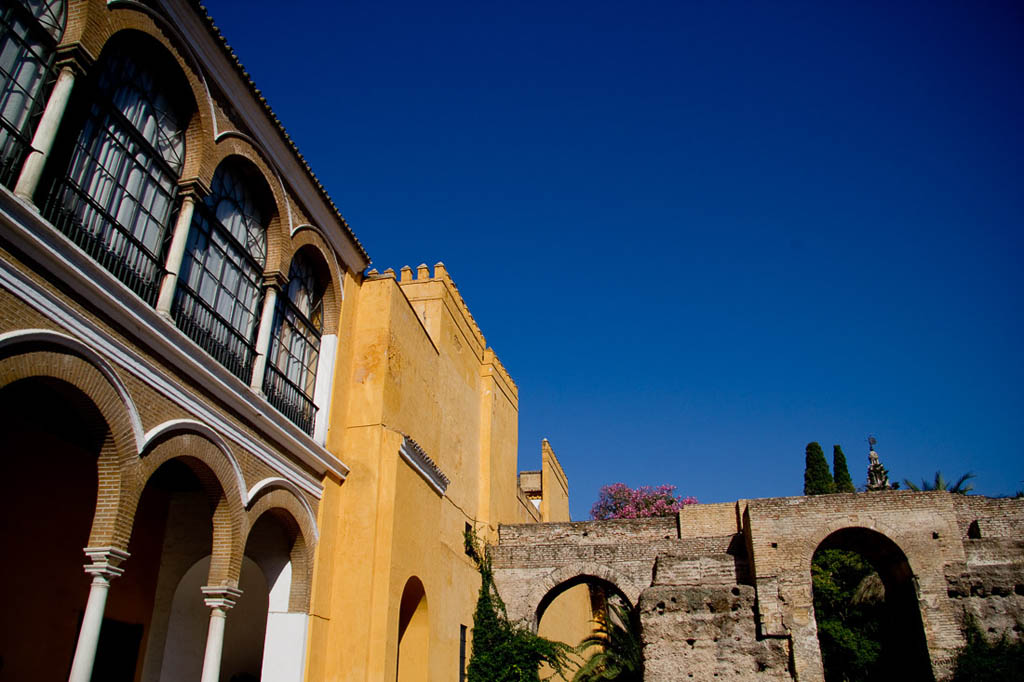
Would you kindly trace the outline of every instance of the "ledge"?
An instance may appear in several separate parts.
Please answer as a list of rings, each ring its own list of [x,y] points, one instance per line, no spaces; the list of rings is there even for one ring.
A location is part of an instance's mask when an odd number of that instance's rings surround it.
[[[0,236],[40,265],[52,277],[88,302],[161,360],[179,370],[276,446],[321,476],[328,472],[344,480],[350,468],[269,404],[266,399],[228,371],[165,318],[47,222],[34,207],[0,187]],[[13,294],[74,333],[120,366],[258,457],[307,492],[319,497],[323,491],[320,482],[222,417],[220,410],[187,390],[178,380],[155,367],[153,363],[13,268],[6,268],[2,279]]]
[[[417,443],[403,433],[403,441],[399,448],[399,452],[402,458],[413,467],[431,488],[440,496],[444,496],[450,480],[436,464],[423,450]]]

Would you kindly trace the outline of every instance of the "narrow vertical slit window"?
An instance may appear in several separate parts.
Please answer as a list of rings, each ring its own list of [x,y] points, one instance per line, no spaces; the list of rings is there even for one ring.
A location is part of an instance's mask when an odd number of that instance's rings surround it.
[[[30,148],[32,136],[44,107],[48,86],[52,82],[56,46],[63,35],[66,19],[66,3],[62,0],[1,0],[0,5],[0,183],[10,187],[17,178],[17,174]]]
[[[466,673],[467,637],[467,631],[468,629],[466,625],[460,625],[460,642],[459,665],[459,682],[465,682],[466,678]]]
[[[266,259],[266,228],[270,211],[258,202],[258,174],[240,161],[230,159],[218,168],[211,184],[211,192],[204,202],[196,205],[171,314],[181,329],[235,375],[247,383],[251,377],[254,354],[254,338],[261,300],[261,282]]]
[[[314,263],[305,250],[300,250],[292,260],[287,285],[278,300],[263,386],[268,401],[307,433],[312,434],[316,411],[313,399],[323,326],[323,306],[324,282],[322,277],[318,277]]]

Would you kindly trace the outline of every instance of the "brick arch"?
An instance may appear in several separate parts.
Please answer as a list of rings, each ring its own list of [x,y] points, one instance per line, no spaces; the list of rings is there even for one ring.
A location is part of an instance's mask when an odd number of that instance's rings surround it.
[[[801,566],[805,566],[809,575],[811,563],[814,555],[820,545],[830,536],[837,532],[845,530],[863,529],[873,531],[883,536],[897,547],[906,559],[913,573],[916,573],[915,565],[918,561],[912,559],[912,553],[907,550],[908,543],[903,532],[874,517],[865,519],[861,518],[855,523],[837,519],[818,527],[806,537],[801,546],[800,556]]]
[[[200,179],[207,187],[211,185],[216,169],[233,157],[239,158],[250,164],[261,178],[269,192],[268,201],[272,208],[271,215],[267,216],[267,255],[265,267],[265,273],[277,273],[282,271],[282,255],[288,241],[289,227],[291,218],[288,197],[279,173],[271,163],[264,149],[252,138],[236,131],[228,131],[219,133],[209,154],[205,159],[200,174]]]
[[[241,566],[245,538],[248,531],[247,519],[236,477],[236,464],[233,457],[199,429],[188,423],[180,428],[166,430],[150,441],[140,454],[134,474],[135,486],[130,497],[125,500],[122,516],[131,520],[148,482],[162,465],[175,459],[189,467],[199,480],[212,507],[212,554],[208,585],[222,585],[237,587]]]
[[[309,612],[314,551],[317,540],[315,520],[311,519],[308,504],[303,504],[301,493],[294,492],[288,487],[278,487],[272,484],[261,486],[254,486],[254,495],[249,503],[248,528],[253,528],[258,520],[265,514],[273,516],[283,529],[291,542],[290,559],[292,566],[292,581],[289,594],[289,612]]]
[[[136,2],[122,2],[109,3],[83,2],[86,18],[81,21],[70,21],[60,46],[67,47],[78,44],[91,57],[99,57],[111,41],[132,32],[144,35],[159,44],[178,67],[192,98],[192,117],[186,122],[185,155],[181,178],[193,177],[197,174],[213,140],[216,122],[212,99],[205,76],[187,42],[174,25],[150,8]]]
[[[247,495],[246,508],[251,512],[255,509],[256,505],[269,493],[274,490],[283,490],[290,494],[290,498],[294,503],[286,506],[292,513],[307,539],[313,544],[318,543],[319,535],[315,512],[299,488],[293,483],[285,479],[277,477],[270,477],[262,480],[252,486]]]
[[[927,565],[927,561],[917,555],[906,533],[873,516],[865,517],[861,514],[856,522],[836,519],[811,529],[794,560],[799,562],[799,585],[809,606],[810,618],[817,628],[817,615],[814,608],[811,563],[816,552],[833,535],[844,532],[865,533],[867,542],[862,544],[840,545],[834,547],[857,552],[869,562],[883,581],[886,591],[886,600],[895,599],[896,610],[889,613],[889,617],[898,617],[906,640],[902,644],[905,648],[901,659],[920,670],[935,666],[932,657],[933,636],[929,627],[929,605],[922,595],[919,583],[919,570]],[[800,656],[799,668],[809,668],[799,674],[822,675],[824,670],[819,643],[815,638],[808,641],[811,645]],[[872,542],[877,543],[874,548],[867,546]]]
[[[616,588],[629,603],[630,608],[635,607],[645,586],[638,585],[632,579],[611,567],[601,564],[581,561],[566,565],[556,569],[534,584],[526,600],[523,616],[530,618],[532,628],[536,633],[542,614],[541,606],[546,606],[544,602],[551,596],[552,599],[560,593],[566,584],[590,578],[606,583]]]
[[[318,228],[307,224],[295,228],[287,245],[289,250],[283,255],[282,272],[286,274],[295,255],[303,248],[311,249],[318,254],[330,275],[323,297],[324,315],[324,334],[337,334],[340,323],[340,313],[343,296],[342,287],[342,278],[343,274],[332,249]]]
[[[243,493],[245,489],[245,483],[241,468],[225,440],[213,429],[204,423],[189,419],[177,419],[164,422],[145,433],[143,446],[139,450],[144,456],[157,443],[161,440],[180,433],[192,433],[203,437],[214,445],[228,463],[231,469],[224,473],[232,474],[240,502],[244,508],[247,499]],[[226,493],[230,489],[222,486]]]
[[[89,538],[89,546],[111,546],[126,551],[128,538],[121,538],[116,534],[121,506],[127,493],[124,473],[125,465],[135,459],[141,437],[141,422],[130,394],[112,366],[92,350],[72,337],[46,330],[23,330],[0,335],[0,389],[22,379],[47,378],[63,382],[77,389],[103,418],[107,432],[97,462],[98,496]]]

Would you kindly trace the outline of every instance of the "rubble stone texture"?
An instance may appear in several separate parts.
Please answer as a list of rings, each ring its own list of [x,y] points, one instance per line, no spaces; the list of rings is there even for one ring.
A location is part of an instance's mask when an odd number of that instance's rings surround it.
[[[972,615],[991,639],[1024,637],[1024,501],[956,495],[945,492],[884,491],[868,493],[742,500],[735,503],[687,506],[674,518],[501,526],[498,545],[491,548],[497,584],[512,617],[535,623],[548,602],[568,585],[590,582],[612,587],[640,611],[647,681],[662,682],[681,680],[792,680],[822,682],[823,673],[814,612],[809,563],[819,547],[840,547],[856,550],[875,563],[884,579],[911,590],[919,611],[931,672],[937,681],[947,679],[958,648],[962,647],[965,616]]]

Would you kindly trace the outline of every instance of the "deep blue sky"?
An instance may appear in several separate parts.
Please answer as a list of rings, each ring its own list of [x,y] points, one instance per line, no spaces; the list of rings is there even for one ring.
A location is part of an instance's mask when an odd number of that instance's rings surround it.
[[[603,2],[290,2],[208,0],[209,11],[380,269],[444,260],[479,324],[520,388],[520,468],[538,468],[541,437],[549,438],[570,477],[573,518],[584,518],[602,483],[671,484],[705,502],[801,494],[805,443],[843,444],[855,483],[864,483],[868,433],[894,479],[976,471],[978,492],[1003,495],[1024,488],[1024,381],[1021,260],[1024,255],[1024,7],[1019,3],[876,3]]]

